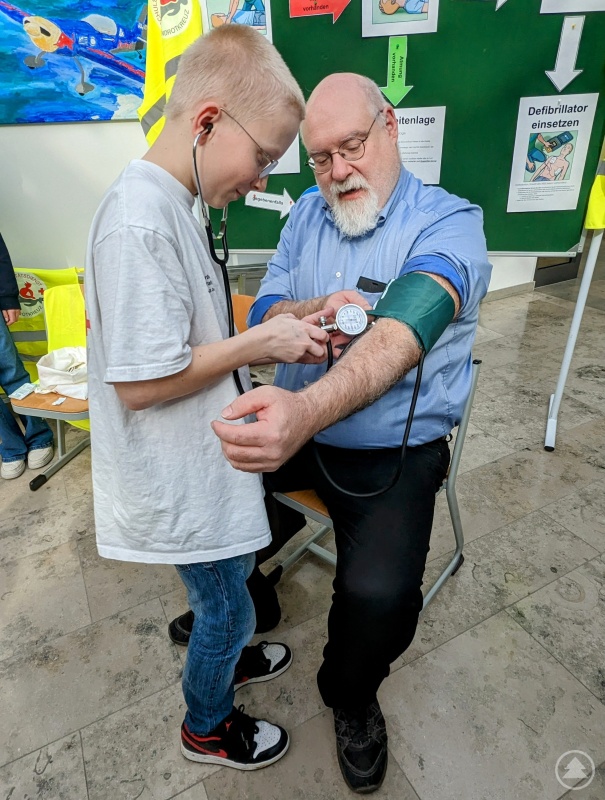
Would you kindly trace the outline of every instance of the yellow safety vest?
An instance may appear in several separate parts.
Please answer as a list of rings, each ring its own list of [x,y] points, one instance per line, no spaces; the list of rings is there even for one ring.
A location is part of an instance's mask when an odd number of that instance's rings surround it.
[[[55,286],[67,284],[78,284],[78,276],[75,268],[51,270],[27,269],[16,268],[14,272],[17,280],[21,312],[19,320],[11,326],[10,330],[24,365],[33,381],[37,381],[38,377],[36,364],[39,358],[48,352],[44,314],[44,295],[47,289]]]
[[[202,34],[202,20],[199,0],[149,0],[147,34],[146,72],[143,101],[137,112],[148,144],[152,146],[164,125],[164,109],[171,92],[181,54],[196,39]]]
[[[605,160],[602,160],[599,165],[598,172],[591,190],[585,224],[585,228],[596,230],[605,229]]]

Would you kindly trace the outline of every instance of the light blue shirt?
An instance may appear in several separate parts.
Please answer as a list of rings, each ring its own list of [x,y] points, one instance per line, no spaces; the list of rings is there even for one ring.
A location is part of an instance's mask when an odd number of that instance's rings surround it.
[[[277,295],[289,300],[301,301],[356,287],[360,276],[387,283],[406,272],[406,264],[421,257],[438,257],[455,270],[456,285],[462,288],[460,314],[448,327],[425,359],[424,370],[409,441],[411,447],[445,436],[458,424],[470,389],[471,371],[471,350],[475,336],[480,302],[487,292],[491,271],[487,256],[481,208],[436,187],[426,185],[402,168],[398,183],[380,214],[376,228],[364,236],[348,239],[335,227],[328,204],[317,190],[305,193],[293,207],[280,239],[276,255],[269,261],[267,273],[261,284],[257,300],[268,295]],[[415,368],[375,403],[318,434],[315,441],[344,448],[389,448],[401,445],[417,372]],[[295,392],[325,375],[326,365],[278,365],[275,385]],[[373,307],[382,293],[360,292]]]

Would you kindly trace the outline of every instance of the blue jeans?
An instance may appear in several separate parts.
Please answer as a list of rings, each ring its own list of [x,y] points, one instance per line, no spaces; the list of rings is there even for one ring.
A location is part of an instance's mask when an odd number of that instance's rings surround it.
[[[4,462],[24,460],[30,450],[41,449],[50,446],[53,440],[53,433],[45,420],[39,417],[20,416],[25,429],[24,435],[9,408],[4,402],[0,400],[0,454]],[[0,385],[4,391],[8,395],[29,381],[29,376],[23,365],[4,319],[0,315]]]
[[[175,566],[187,590],[189,604],[194,613],[194,623],[188,647],[186,666],[183,673],[182,688],[188,710],[185,719],[188,729],[199,735],[206,735],[231,713],[234,700],[234,671],[242,650],[250,641],[254,633],[256,621],[254,607],[245,582],[255,566],[255,553],[216,561]]]

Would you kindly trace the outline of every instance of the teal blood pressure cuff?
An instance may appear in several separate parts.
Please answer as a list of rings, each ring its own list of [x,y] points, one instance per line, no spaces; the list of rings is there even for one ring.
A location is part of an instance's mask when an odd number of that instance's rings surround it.
[[[454,301],[448,292],[430,276],[417,272],[411,272],[393,280],[388,286],[372,312],[373,316],[392,318],[404,323],[411,329],[425,353],[429,352],[455,316],[455,306]]]

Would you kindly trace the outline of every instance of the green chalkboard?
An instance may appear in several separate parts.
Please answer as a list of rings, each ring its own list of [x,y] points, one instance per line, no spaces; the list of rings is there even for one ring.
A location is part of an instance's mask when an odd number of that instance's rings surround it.
[[[586,13],[576,67],[584,71],[559,94],[544,72],[555,67],[564,14],[540,14],[541,0],[509,0],[496,12],[496,0],[440,0],[437,33],[408,35],[407,84],[414,86],[401,105],[407,107],[446,106],[445,128],[440,186],[483,207],[489,251],[541,253],[569,251],[579,240],[589,192],[592,183],[605,130],[604,64],[605,60],[605,12]],[[569,94],[600,92],[577,209],[573,211],[507,213],[507,202],[520,97],[552,96],[555,100]],[[353,71],[367,75],[381,86],[386,84],[389,37],[361,38],[361,0],[352,0],[335,24],[330,15],[290,19],[288,0],[272,0],[273,39],[307,96],[321,79],[332,72]],[[275,249],[284,222],[276,212],[247,207],[240,201],[230,206],[230,248],[257,250]],[[280,194],[285,187],[295,201],[314,181],[313,172],[304,164],[305,154],[301,145],[301,174],[271,176],[267,191]]]

